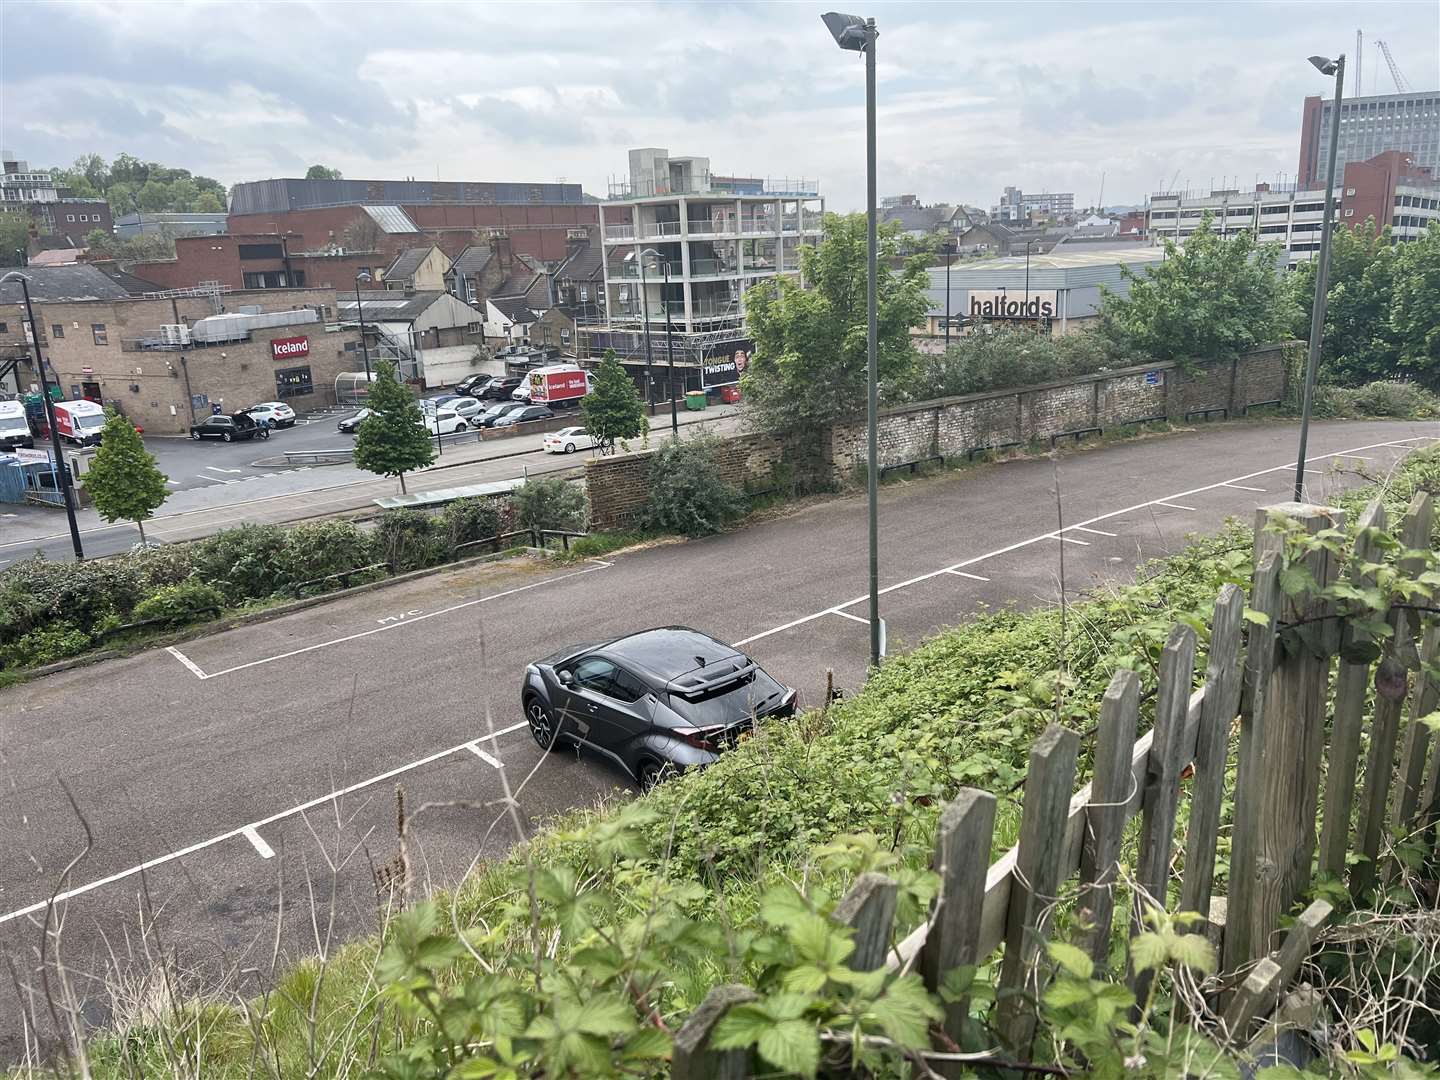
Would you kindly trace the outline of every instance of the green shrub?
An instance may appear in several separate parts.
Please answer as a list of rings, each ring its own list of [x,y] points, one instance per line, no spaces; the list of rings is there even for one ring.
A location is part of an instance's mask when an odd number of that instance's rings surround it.
[[[557,477],[540,477],[528,480],[512,494],[512,500],[516,511],[517,527],[523,529],[543,529],[582,532],[587,526],[588,508],[584,489],[579,485]]]
[[[135,606],[133,616],[136,622],[158,620],[166,625],[181,625],[219,612],[225,605],[225,597],[219,589],[196,578],[165,587]]]
[[[31,630],[6,647],[0,655],[6,668],[31,668],[41,666],[85,652],[91,645],[91,637],[68,621],[60,621],[50,626]]]
[[[1140,361],[1097,333],[1081,332],[1053,337],[1022,328],[1000,328],[959,336],[942,355],[920,354],[909,377],[887,395],[893,398],[906,398],[917,401],[1031,385],[1090,374],[1109,368],[1121,367]]]
[[[439,518],[411,509],[388,510],[379,518],[377,531],[379,556],[388,562],[393,572],[401,572],[423,568],[445,562],[449,557],[449,546]]]
[[[500,533],[501,511],[495,500],[476,498],[464,498],[448,504],[440,516],[448,544],[452,552],[460,545],[493,537]]]
[[[375,533],[349,521],[323,521],[292,526],[285,530],[285,541],[277,560],[275,581],[272,592],[284,587],[297,585],[370,565],[380,560],[379,541]]]
[[[193,545],[195,572],[200,578],[220,589],[230,605],[237,606],[246,602],[270,596],[276,590],[280,569],[284,566],[287,528],[277,525],[244,524],[238,528],[224,530]]]
[[[1416,383],[1396,380],[1379,380],[1354,388],[1325,387],[1320,390],[1315,411],[1321,415],[1375,417],[1390,417],[1416,419],[1440,416],[1440,398]]]
[[[742,493],[723,478],[716,462],[722,442],[715,436],[702,436],[686,440],[672,440],[660,447],[652,457],[649,470],[650,496],[645,515],[647,526],[655,530],[697,537],[718,532],[744,515],[749,506]]]

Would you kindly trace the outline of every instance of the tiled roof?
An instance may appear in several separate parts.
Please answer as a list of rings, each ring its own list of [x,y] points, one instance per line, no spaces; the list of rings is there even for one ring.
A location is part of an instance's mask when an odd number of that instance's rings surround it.
[[[483,270],[494,256],[493,247],[479,245],[472,245],[465,248],[454,261],[452,265],[452,270],[463,273],[475,273]]]
[[[403,280],[412,276],[419,268],[431,251],[433,247],[426,247],[405,248],[385,272],[385,280]]]
[[[29,278],[28,287],[32,300],[45,301],[125,299],[133,295],[132,291],[94,266],[84,263],[57,267],[31,266],[19,271]],[[15,304],[23,302],[21,283],[14,280],[0,283],[0,303]]]
[[[524,296],[491,296],[488,302],[494,306],[513,323],[522,324],[535,322],[538,317],[529,306]]]

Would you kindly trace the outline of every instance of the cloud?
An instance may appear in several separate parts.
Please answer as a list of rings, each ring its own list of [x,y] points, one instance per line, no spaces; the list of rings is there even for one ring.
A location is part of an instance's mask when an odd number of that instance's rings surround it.
[[[8,0],[0,9],[0,141],[37,165],[64,164],[83,152],[132,153],[231,182],[300,173],[317,160],[357,177],[427,176],[503,180],[568,178],[601,195],[633,145],[652,145],[709,157],[717,173],[819,177],[830,206],[850,210],[864,198],[864,69],[858,55],[837,50],[818,21],[823,5],[743,3],[451,5],[447,4],[268,3],[245,9],[218,3],[43,3]],[[1357,26],[1388,41],[1415,86],[1440,86],[1440,8],[1403,2],[1209,5],[896,3],[871,4],[879,29],[880,184],[883,192],[913,191],[925,200],[991,205],[1004,185],[1075,192],[1082,202],[1096,197],[1103,173],[1107,202],[1136,202],[1178,171],[1200,187],[1209,176],[1270,177],[1296,167],[1301,101],[1328,88],[1303,57],[1347,47]]]

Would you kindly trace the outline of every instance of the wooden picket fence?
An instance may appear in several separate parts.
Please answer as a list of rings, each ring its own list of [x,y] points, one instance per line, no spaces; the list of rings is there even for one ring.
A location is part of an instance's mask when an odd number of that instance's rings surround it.
[[[1374,665],[1340,659],[1346,620],[1311,595],[1285,596],[1280,587],[1284,538],[1265,527],[1272,513],[1287,516],[1311,534],[1344,524],[1340,510],[1291,503],[1258,511],[1251,608],[1268,616],[1264,623],[1246,620],[1243,590],[1227,584],[1215,601],[1204,681],[1194,691],[1196,633],[1186,624],[1172,628],[1160,660],[1153,729],[1136,738],[1142,688],[1135,672],[1118,671],[1104,694],[1094,746],[1092,780],[1073,794],[1081,737],[1055,722],[1031,746],[1018,844],[989,866],[996,796],[975,788],[963,788],[940,814],[932,865],[942,884],[926,923],[895,941],[896,881],[878,873],[861,874],[832,917],[854,928],[853,969],[919,970],[931,991],[957,966],[981,964],[1004,945],[997,990],[997,1031],[1016,1058],[1027,1059],[1036,1031],[1043,951],[1061,888],[1074,876],[1079,945],[1100,965],[1108,954],[1121,841],[1129,819],[1141,814],[1132,934],[1143,904],[1169,901],[1182,774],[1193,769],[1178,908],[1206,916],[1211,935],[1221,940],[1226,983],[1221,1034],[1241,1047],[1295,977],[1333,908],[1317,899],[1281,934],[1281,922],[1309,887],[1313,870],[1347,880],[1353,894],[1363,897],[1377,882],[1386,827],[1440,817],[1440,739],[1432,754],[1423,717],[1436,710],[1440,684],[1410,673],[1440,653],[1436,626],[1423,633],[1415,610],[1391,610],[1392,644]],[[745,1077],[757,1071],[747,1051],[709,1049],[709,1035],[730,1006],[756,996],[744,986],[717,986],[676,1035],[672,1077]],[[1364,588],[1363,564],[1379,559],[1369,527],[1386,528],[1384,508],[1376,501],[1362,515],[1355,559],[1348,569],[1322,548],[1303,557],[1316,583],[1334,582],[1342,572]],[[1239,717],[1228,895],[1214,896],[1215,860],[1231,734]],[[1428,548],[1434,507],[1429,494],[1419,493],[1404,516],[1399,541],[1408,550]],[[1376,689],[1363,787],[1356,788],[1367,694]],[[967,1004],[948,1005],[944,1033],[958,1043]],[[1307,649],[1281,649],[1279,631],[1307,626]],[[1324,818],[1316,835],[1322,771],[1325,777]],[[1401,717],[1408,697],[1410,721],[1400,748]],[[1338,662],[1333,700],[1329,693],[1331,669]],[[1404,568],[1420,573],[1423,557]]]

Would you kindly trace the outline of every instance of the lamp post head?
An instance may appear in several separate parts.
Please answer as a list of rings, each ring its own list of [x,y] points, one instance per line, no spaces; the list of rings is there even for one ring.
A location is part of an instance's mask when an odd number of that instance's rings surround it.
[[[1335,74],[1339,66],[1338,61],[1316,55],[1312,55],[1308,59],[1311,64],[1321,73],[1328,76]]]
[[[25,282],[32,280],[30,276],[23,273],[18,270],[11,270],[0,277],[0,283],[8,282],[14,280]]]
[[[841,49],[849,51],[864,52],[870,39],[870,29],[866,19],[859,16],[833,12],[822,13],[821,18]]]
[[[367,282],[373,282],[374,278],[370,272],[362,270],[356,275],[355,279],[357,283],[362,281]]]

